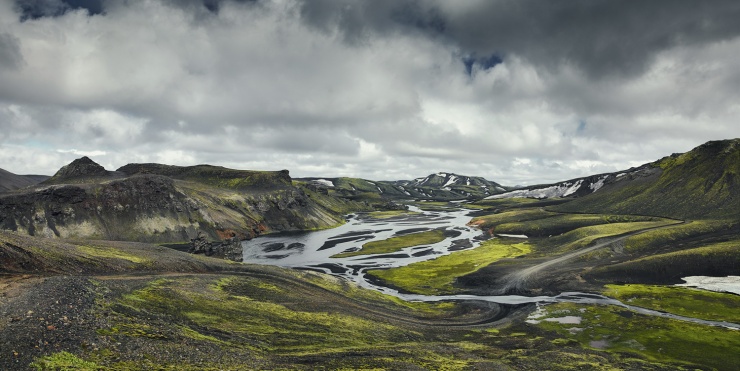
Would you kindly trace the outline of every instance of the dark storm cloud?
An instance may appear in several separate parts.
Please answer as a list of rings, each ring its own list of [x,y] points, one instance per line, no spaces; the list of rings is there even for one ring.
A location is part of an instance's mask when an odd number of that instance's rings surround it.
[[[129,162],[157,162],[182,165],[208,163],[247,169],[290,169],[293,175],[367,177],[371,179],[395,179],[416,177],[441,170],[486,177],[509,184],[560,180],[636,166],[669,153],[688,150],[707,140],[739,136],[737,118],[740,111],[740,38],[737,30],[738,6],[734,2],[630,1],[338,0],[224,0],[112,0],[90,1],[37,0],[28,2],[0,1],[0,165],[20,173],[52,173],[76,156],[90,154],[111,169]]]
[[[362,42],[378,33],[392,33],[401,29],[416,29],[432,33],[442,33],[446,27],[445,20],[435,7],[430,7],[426,2],[413,0],[409,1],[385,0],[363,1],[310,0],[301,2],[301,14],[304,20],[312,26],[325,31],[330,31],[337,27],[343,32],[345,40],[352,43]]]
[[[104,10],[102,0],[16,0],[15,5],[21,20],[36,19],[43,17],[53,17],[60,16],[71,10],[83,9],[87,10],[90,15],[102,14]]]
[[[644,71],[658,52],[677,46],[716,42],[740,36],[740,2],[732,0],[705,1],[673,0],[638,1],[584,0],[564,1],[515,0],[450,2],[446,1],[366,1],[311,0],[303,2],[302,13],[309,24],[321,28],[337,26],[352,40],[368,37],[368,33],[383,34],[401,27],[415,27],[458,46],[462,53],[488,56],[515,54],[540,67],[555,69],[563,65],[571,65],[583,71],[593,78],[608,76],[633,76]]]

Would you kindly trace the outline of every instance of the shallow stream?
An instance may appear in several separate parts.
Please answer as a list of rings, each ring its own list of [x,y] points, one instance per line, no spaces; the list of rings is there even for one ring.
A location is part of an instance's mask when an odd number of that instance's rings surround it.
[[[702,320],[631,306],[614,299],[600,295],[576,292],[567,292],[554,296],[541,296],[501,295],[492,296],[458,295],[431,296],[399,293],[396,289],[379,286],[367,280],[365,272],[370,269],[398,267],[439,257],[456,251],[478,247],[482,241],[488,238],[480,230],[466,225],[471,219],[468,209],[452,209],[444,211],[424,211],[416,207],[409,207],[415,213],[384,219],[375,219],[362,215],[348,215],[346,224],[333,229],[310,232],[282,233],[259,237],[242,243],[245,263],[263,264],[319,271],[348,279],[363,287],[399,297],[411,301],[462,301],[475,300],[507,305],[516,305],[536,303],[572,302],[586,304],[617,305],[642,314],[682,320],[709,325],[740,329],[740,324]],[[442,241],[434,244],[410,247],[394,253],[336,258],[331,256],[344,252],[359,250],[365,243],[432,229],[444,230],[446,238]]]

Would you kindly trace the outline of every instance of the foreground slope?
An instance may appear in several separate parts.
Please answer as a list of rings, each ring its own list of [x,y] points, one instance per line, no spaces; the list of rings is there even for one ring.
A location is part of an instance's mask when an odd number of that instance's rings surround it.
[[[20,267],[11,260],[0,258],[0,315],[0,368],[9,370],[104,369],[129,370],[152,369],[206,370],[299,369],[446,369],[451,370],[492,369],[499,370],[544,369],[556,370],[589,369],[597,370],[628,369],[675,370],[686,369],[731,369],[739,360],[734,353],[721,353],[738,345],[731,329],[705,328],[635,314],[630,320],[641,327],[660,328],[662,338],[650,340],[644,333],[633,339],[631,330],[621,332],[620,344],[645,343],[647,349],[615,351],[593,348],[573,340],[567,329],[524,322],[522,309],[503,311],[495,304],[459,303],[409,303],[352,285],[323,274],[226,262],[143,244],[51,240],[0,232],[0,257],[23,255],[27,263]],[[624,317],[612,315],[613,308],[568,308],[559,308],[602,318],[601,323],[612,323]],[[650,352],[683,340],[685,352],[676,356]],[[714,340],[706,346],[688,342],[698,334]],[[606,328],[589,328],[582,337]],[[502,314],[509,314],[507,321],[496,321]]]

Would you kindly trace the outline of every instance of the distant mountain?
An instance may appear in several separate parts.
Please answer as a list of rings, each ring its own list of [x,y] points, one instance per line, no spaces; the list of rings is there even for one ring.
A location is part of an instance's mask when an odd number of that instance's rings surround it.
[[[36,175],[19,175],[0,169],[0,192],[4,192],[18,189],[34,185],[48,178],[48,176]]]
[[[445,201],[471,199],[478,199],[490,195],[505,192],[510,189],[499,184],[480,177],[472,177],[450,173],[441,172],[412,180],[386,181],[373,181],[357,178],[304,178],[300,180],[312,183],[319,187],[324,187],[332,192],[343,197],[362,199],[384,198],[395,199],[414,199],[440,201]]]
[[[682,218],[711,217],[728,217],[740,219],[740,138],[731,140],[711,141],[682,154],[673,154],[657,161],[624,171],[595,175],[552,184],[531,186],[488,197],[494,199],[520,197],[541,198],[569,198],[574,199],[553,208],[557,210],[574,212],[640,214]]]
[[[397,181],[392,183],[404,191],[418,198],[438,199],[442,200],[449,199],[457,199],[478,198],[507,191],[507,188],[495,182],[489,181],[481,177],[471,177],[452,173],[440,172],[441,173],[431,174],[423,178],[419,178],[409,181]]]

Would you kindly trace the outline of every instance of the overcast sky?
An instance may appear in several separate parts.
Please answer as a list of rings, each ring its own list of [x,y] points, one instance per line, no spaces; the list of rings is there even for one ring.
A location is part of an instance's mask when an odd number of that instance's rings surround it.
[[[740,1],[608,1],[380,0],[354,1],[324,0],[0,0],[0,167],[15,173],[50,173],[84,154],[111,170],[132,162],[155,162],[180,165],[211,164],[243,169],[290,170],[292,176],[354,176],[377,180],[409,179],[440,171],[480,176],[508,185],[544,183],[627,168],[690,149],[709,140],[740,137]]]

